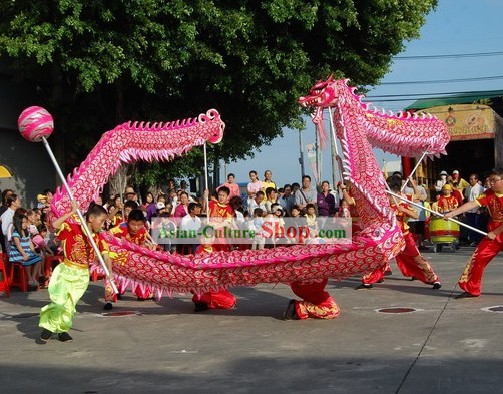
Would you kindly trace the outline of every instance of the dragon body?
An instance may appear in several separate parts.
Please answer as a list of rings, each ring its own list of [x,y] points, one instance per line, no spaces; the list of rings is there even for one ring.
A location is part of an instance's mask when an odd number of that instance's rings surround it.
[[[372,151],[372,145],[379,146],[398,154],[421,154],[426,148],[431,155],[443,153],[449,138],[444,126],[435,118],[410,118],[379,113],[368,109],[347,85],[346,81],[330,79],[313,87],[308,96],[300,98],[301,105],[314,106],[319,112],[331,107],[334,112],[334,123],[343,148],[344,177],[352,182],[363,230],[354,235],[350,243],[296,245],[271,249],[222,252],[184,256],[160,251],[150,251],[107,234],[106,238],[112,251],[117,255],[113,262],[113,271],[120,286],[146,286],[160,296],[165,293],[193,291],[197,293],[237,286],[251,286],[260,283],[289,283],[297,281],[330,277],[340,279],[374,270],[399,253],[403,245],[403,239],[385,191],[385,182]],[[196,119],[164,125],[123,124],[106,133],[79,168],[68,177],[68,182],[81,206],[92,200],[121,163],[139,160],[166,160],[206,141],[218,142],[222,136],[223,124],[217,111],[211,110]],[[69,201],[64,191],[59,189],[55,194],[52,209],[59,216],[69,208]]]

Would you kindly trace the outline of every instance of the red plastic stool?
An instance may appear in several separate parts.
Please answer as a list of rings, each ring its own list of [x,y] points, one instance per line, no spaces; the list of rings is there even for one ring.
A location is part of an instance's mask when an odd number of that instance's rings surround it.
[[[28,279],[23,265],[18,263],[11,263],[10,284],[11,288],[13,287],[17,287],[23,292],[28,292]]]
[[[48,278],[52,275],[52,271],[57,265],[63,261],[64,257],[65,256],[57,255],[47,255],[45,256],[44,265],[44,275]]]
[[[0,276],[1,274],[0,283],[0,291],[1,291],[5,292],[6,296],[10,298],[10,279],[7,268],[6,267],[7,259],[7,255],[1,252],[0,257]]]
[[[90,280],[93,282],[100,280],[105,278],[105,275],[101,274],[98,273],[97,270],[95,270],[91,272],[90,276]]]

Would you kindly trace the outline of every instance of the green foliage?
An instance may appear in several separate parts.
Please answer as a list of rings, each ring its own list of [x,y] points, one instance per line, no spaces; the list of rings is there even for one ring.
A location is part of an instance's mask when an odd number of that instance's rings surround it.
[[[136,170],[132,175],[133,184],[144,186],[145,188],[157,186],[161,184],[166,184],[169,178],[185,178],[192,177],[204,174],[203,162],[204,163],[202,148],[196,147],[183,156],[177,158],[170,162],[138,163]]]
[[[493,105],[493,101],[489,98],[485,98],[483,99],[477,100],[472,103],[473,104],[477,104],[490,106]]]
[[[9,64],[21,75],[35,82],[44,105],[52,112],[70,150],[76,141],[97,141],[101,133],[128,119],[163,121],[194,116],[211,108],[217,108],[226,124],[223,142],[210,151],[227,161],[245,157],[255,149],[281,135],[283,127],[299,126],[301,111],[296,101],[317,80],[331,75],[350,77],[355,85],[371,85],[377,83],[388,70],[392,56],[403,50],[405,41],[416,38],[427,14],[436,6],[437,0],[272,0],[261,2],[238,0],[24,0],[5,0],[0,2],[0,62]],[[199,171],[201,162],[197,162],[191,172]],[[77,156],[87,153],[85,149],[73,153]]]

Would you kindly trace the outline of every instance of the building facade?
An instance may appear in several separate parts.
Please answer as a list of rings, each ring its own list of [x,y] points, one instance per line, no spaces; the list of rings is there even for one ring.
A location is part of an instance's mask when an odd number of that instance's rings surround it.
[[[31,105],[38,105],[36,97],[36,87],[28,82],[17,83],[14,77],[5,68],[0,65],[0,165],[6,166],[14,175],[10,178],[0,178],[0,187],[2,191],[8,188],[13,189],[21,198],[23,202],[23,207],[30,208],[37,205],[36,196],[45,189],[54,189],[56,185],[56,173],[48,155],[42,143],[35,143],[25,140],[20,134],[17,127],[17,120],[22,110]]]

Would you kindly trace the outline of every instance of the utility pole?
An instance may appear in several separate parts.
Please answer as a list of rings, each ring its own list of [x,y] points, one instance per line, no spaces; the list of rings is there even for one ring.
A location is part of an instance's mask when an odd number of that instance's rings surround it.
[[[332,186],[334,190],[337,190],[336,186],[338,181],[343,181],[343,176],[342,172],[341,163],[338,159],[339,154],[337,144],[335,125],[333,117],[333,110],[330,106],[328,109],[329,113],[329,121],[331,141],[332,167],[332,176],[333,184]],[[339,177],[336,176],[339,175]]]
[[[299,127],[299,144],[300,152],[299,163],[301,167],[301,180],[305,173],[304,161],[303,146],[302,135],[302,131]]]
[[[321,155],[320,142],[319,135],[317,131],[315,131],[315,150],[316,160],[315,158],[316,167],[315,182],[318,189],[321,187],[321,181],[322,183],[321,176]]]
[[[336,186],[338,181],[337,176],[338,170],[337,172],[337,167],[338,165],[336,155],[337,157],[337,149],[336,144],[337,142],[334,137],[334,135],[331,131],[330,135],[331,143],[331,150],[332,172],[332,188],[333,190],[337,190]]]
[[[315,156],[316,154],[315,160],[316,170],[314,175],[315,177],[315,182],[317,188],[319,183],[320,182],[319,173],[319,148],[318,137],[318,133],[315,129]]]

